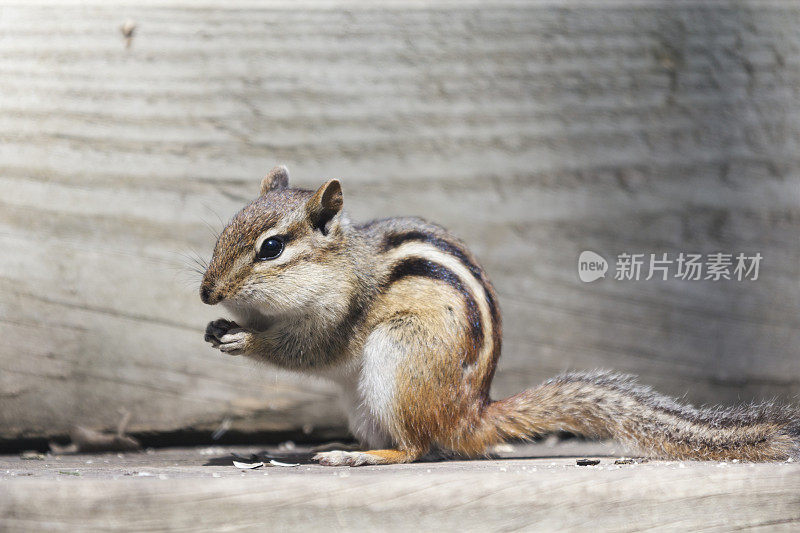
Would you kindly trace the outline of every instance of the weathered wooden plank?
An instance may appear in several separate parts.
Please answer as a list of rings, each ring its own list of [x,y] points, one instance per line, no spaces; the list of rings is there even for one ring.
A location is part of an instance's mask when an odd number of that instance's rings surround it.
[[[72,456],[32,461],[0,456],[0,526],[4,531],[61,530],[242,530],[377,530],[384,531],[433,530],[486,531],[532,530],[541,531],[635,531],[648,529],[722,531],[762,528],[766,531],[795,531],[800,523],[800,464],[651,463],[616,465],[610,448],[572,444],[552,446],[538,445],[519,447],[502,460],[458,461],[355,468],[331,468],[306,463],[307,450],[298,448],[299,455],[286,459],[303,463],[295,468],[270,467],[243,471],[233,467],[229,449],[175,449],[146,454]],[[576,466],[576,455],[601,458],[599,466]],[[245,455],[263,450],[234,450]]]
[[[800,115],[799,6],[790,2],[582,2],[289,2],[208,4],[182,1],[49,3],[6,1],[0,9],[0,329],[0,439],[64,433],[71,423],[113,428],[121,406],[133,412],[132,429],[161,431],[214,427],[227,416],[243,429],[279,430],[341,425],[330,387],[217,356],[201,342],[203,324],[220,312],[201,306],[184,255],[210,253],[214,231],[255,193],[260,174],[277,162],[288,163],[299,185],[313,186],[326,177],[340,177],[353,219],[414,213],[448,225],[474,248],[498,287],[506,325],[505,350],[494,393],[507,395],[563,369],[605,367],[635,373],[666,392],[704,403],[795,396],[800,389],[799,320],[800,278]],[[579,282],[576,257],[587,248],[611,258],[619,252],[761,252],[765,259],[756,282]],[[118,28],[127,17],[138,22],[131,48],[126,49]]]

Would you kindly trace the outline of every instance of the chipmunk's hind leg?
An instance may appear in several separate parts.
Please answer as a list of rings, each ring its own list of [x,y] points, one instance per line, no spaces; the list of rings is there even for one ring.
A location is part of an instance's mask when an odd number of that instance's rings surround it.
[[[321,465],[328,466],[350,466],[398,464],[413,462],[425,453],[417,450],[403,449],[382,449],[384,450],[352,451],[343,451],[339,450],[319,453],[314,456],[312,460],[317,460]]]

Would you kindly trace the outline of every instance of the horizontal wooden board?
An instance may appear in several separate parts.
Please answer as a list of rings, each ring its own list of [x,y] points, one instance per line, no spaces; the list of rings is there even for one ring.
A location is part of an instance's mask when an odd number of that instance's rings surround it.
[[[757,464],[652,462],[614,465],[619,450],[597,443],[572,443],[516,446],[499,460],[453,461],[362,467],[325,467],[308,463],[309,449],[301,447],[288,451],[237,448],[169,449],[146,454],[119,454],[47,457],[39,461],[0,456],[0,527],[5,531],[71,531],[77,528],[102,531],[223,529],[240,531],[351,530],[407,531],[411,530],[504,531],[584,531],[697,530],[719,532],[742,529],[761,531],[797,531],[800,520],[800,464]],[[246,471],[233,466],[231,452],[246,456],[255,453],[300,465],[293,467],[267,466]],[[598,466],[577,466],[576,458],[591,457],[601,461]]]
[[[257,191],[259,177],[277,162],[289,165],[296,184],[312,187],[333,176],[343,181],[346,208],[356,220],[395,215],[420,215],[448,226],[473,247],[498,287],[507,335],[493,393],[508,395],[562,370],[602,367],[633,373],[664,391],[702,404],[795,396],[800,392],[800,240],[800,33],[800,8],[794,2],[632,1],[596,2],[270,2],[6,2],[0,9],[0,395],[0,439],[64,434],[72,423],[112,429],[122,407],[132,412],[133,431],[212,430],[229,418],[234,429],[272,431],[341,427],[343,421],[329,385],[220,356],[201,341],[204,324],[221,312],[201,305],[190,256],[209,257],[216,230]],[[615,281],[579,282],[576,257],[585,249],[612,259],[621,252],[760,252],[764,258],[759,278],[753,282]],[[131,46],[127,48],[119,28],[128,18],[137,24]]]

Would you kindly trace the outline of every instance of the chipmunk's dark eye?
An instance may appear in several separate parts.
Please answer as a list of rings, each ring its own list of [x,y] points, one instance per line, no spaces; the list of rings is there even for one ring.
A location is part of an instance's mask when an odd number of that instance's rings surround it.
[[[268,260],[277,258],[282,252],[284,248],[284,243],[282,239],[278,237],[271,237],[263,241],[257,255],[257,260]]]

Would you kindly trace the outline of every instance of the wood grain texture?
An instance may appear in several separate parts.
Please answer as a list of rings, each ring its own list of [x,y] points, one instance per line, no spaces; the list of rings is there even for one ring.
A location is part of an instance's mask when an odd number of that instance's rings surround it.
[[[260,176],[277,162],[289,165],[297,184],[310,187],[334,176],[343,182],[346,207],[355,219],[415,213],[448,226],[473,246],[497,286],[506,326],[505,347],[494,389],[497,396],[513,393],[561,370],[602,367],[635,373],[661,390],[699,402],[727,402],[800,393],[800,240],[800,60],[800,9],[795,2],[739,2],[735,6],[709,1],[332,3],[326,2],[95,2],[4,2],[0,8],[0,362],[0,438],[64,433],[71,423],[112,429],[121,406],[133,411],[133,431],[215,427],[226,416],[243,428],[273,430],[342,425],[329,386],[221,357],[202,343],[203,324],[220,312],[201,305],[184,254],[210,255],[213,231],[257,192]],[[621,252],[762,252],[764,262],[757,282],[579,282],[576,273],[577,255],[587,248],[611,258]],[[131,48],[126,48],[119,28],[127,18],[137,22]]]
[[[110,531],[190,531],[201,530],[264,531],[330,530],[337,531],[621,531],[666,530],[723,532],[742,529],[760,531],[796,531],[800,522],[800,464],[652,463],[614,466],[614,456],[594,445],[537,445],[518,448],[503,460],[459,461],[353,468],[338,468],[304,464],[294,468],[268,467],[252,470],[234,469],[228,449],[216,448],[213,455],[193,449],[160,450],[150,454],[75,456],[32,461],[0,456],[0,528],[7,532],[95,530]],[[599,457],[599,466],[576,466],[576,457]]]

